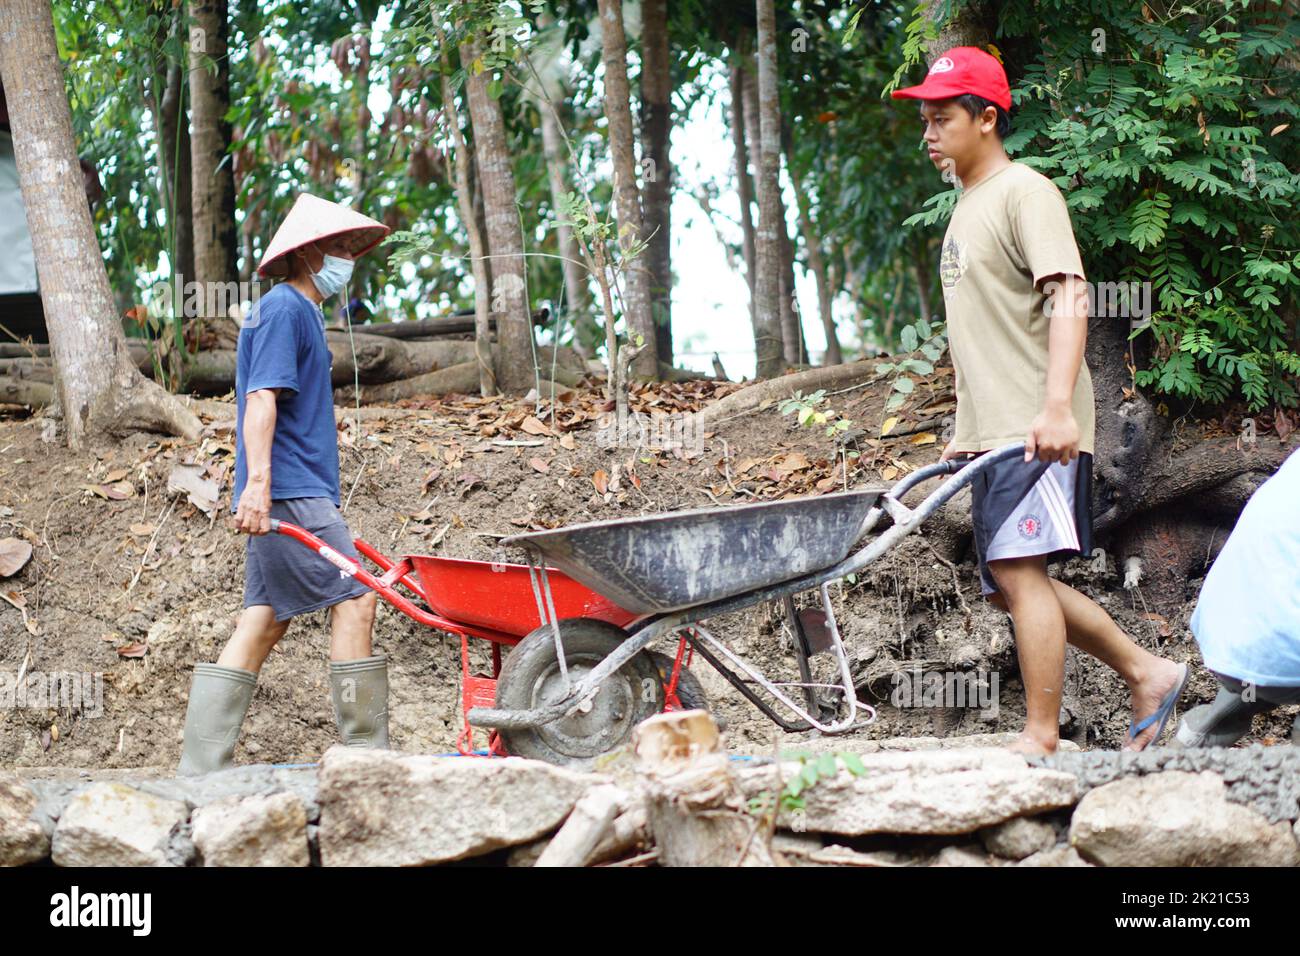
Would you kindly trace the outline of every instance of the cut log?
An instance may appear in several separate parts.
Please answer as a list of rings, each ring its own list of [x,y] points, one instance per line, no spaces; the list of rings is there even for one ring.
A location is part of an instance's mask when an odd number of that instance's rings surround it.
[[[394,408],[382,406],[362,408],[335,406],[334,410],[336,423],[359,419],[363,422],[379,420],[399,420],[413,418],[429,418],[432,413],[426,409],[416,409]],[[235,428],[236,404],[232,401],[219,401],[211,399],[190,398],[185,400],[186,407],[195,413],[211,419],[211,427],[214,429]]]
[[[470,360],[446,368],[394,382],[360,387],[360,403],[389,402],[413,397],[454,393],[478,394],[478,367],[476,361]],[[335,403],[341,405],[352,405],[357,399],[352,386],[335,388]]]
[[[534,867],[582,867],[588,864],[605,835],[611,828],[627,796],[626,792],[612,785],[596,786],[580,798],[564,823],[535,863]]]
[[[54,392],[52,384],[26,379],[19,379],[7,377],[0,377],[0,402],[24,405],[35,408],[51,405],[54,401]]]
[[[788,398],[798,389],[805,394],[816,389],[844,387],[875,377],[877,361],[872,359],[833,366],[825,366],[761,381],[732,393],[704,408],[699,414],[706,428],[732,417],[755,409],[765,401]]]
[[[746,811],[746,801],[730,770],[728,758],[719,738],[717,726],[706,710],[687,710],[654,715],[638,725],[634,732],[637,774],[646,792],[649,822],[662,866],[774,866],[770,846],[770,831],[760,820]]]
[[[0,343],[0,359],[19,358],[48,357],[50,353],[48,344],[42,343],[25,344],[8,342]]]
[[[49,358],[40,359],[29,358],[10,358],[0,359],[0,376],[11,378],[17,380],[27,380],[48,383],[53,383],[53,369],[52,362]]]
[[[354,332],[400,339],[414,339],[441,335],[471,333],[475,331],[474,312],[454,313],[451,317],[395,322],[375,323],[353,326]],[[549,309],[543,308],[531,313],[534,326],[544,325],[549,317]],[[490,327],[495,331],[497,314],[491,313],[489,320]]]

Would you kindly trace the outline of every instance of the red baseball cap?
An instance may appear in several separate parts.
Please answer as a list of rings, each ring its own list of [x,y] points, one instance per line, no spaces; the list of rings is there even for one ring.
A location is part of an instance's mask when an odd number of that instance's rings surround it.
[[[925,100],[947,99],[966,94],[978,95],[1010,111],[1012,103],[1008,81],[1001,62],[991,54],[975,47],[962,46],[952,48],[936,59],[930,67],[924,82],[919,85],[893,91],[892,98],[911,98]]]

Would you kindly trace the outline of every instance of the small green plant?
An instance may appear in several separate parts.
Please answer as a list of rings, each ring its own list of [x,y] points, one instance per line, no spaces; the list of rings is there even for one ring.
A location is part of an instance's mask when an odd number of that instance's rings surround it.
[[[903,350],[910,353],[919,349],[925,357],[924,359],[908,358],[895,362],[877,363],[876,370],[879,375],[893,375],[892,391],[886,402],[885,411],[893,411],[903,404],[907,397],[915,388],[915,382],[907,373],[922,375],[933,374],[934,364],[939,359],[947,345],[945,328],[943,322],[932,326],[928,320],[921,318],[914,323],[904,327],[900,333]]]
[[[866,768],[857,754],[849,752],[824,753],[819,755],[805,751],[793,750],[781,752],[780,757],[782,761],[799,761],[799,770],[787,780],[776,802],[770,791],[763,791],[748,801],[749,813],[757,815],[773,814],[776,809],[792,814],[801,812],[806,808],[804,795],[822,779],[832,779],[838,775],[841,766],[856,778],[866,773]]]
[[[828,407],[824,411],[817,408],[824,403],[826,393],[824,389],[819,389],[805,396],[797,389],[791,398],[783,400],[778,407],[782,415],[797,413],[798,425],[805,427],[826,426],[825,436],[831,437],[848,430],[853,425],[851,420],[841,417],[839,413]]]

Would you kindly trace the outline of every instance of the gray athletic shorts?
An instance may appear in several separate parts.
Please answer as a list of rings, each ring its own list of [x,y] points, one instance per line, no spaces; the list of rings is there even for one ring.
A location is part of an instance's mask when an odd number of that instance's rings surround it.
[[[362,583],[345,574],[314,551],[288,536],[274,532],[263,535],[250,535],[247,540],[244,606],[270,605],[278,622],[362,595],[371,590]],[[275,499],[271,502],[270,517],[298,525],[313,533],[335,550],[360,564],[361,559],[353,543],[353,536],[330,497]]]
[[[1082,452],[1066,466],[1034,460],[1026,464],[1021,458],[1001,461],[972,480],[972,516],[975,546],[979,560],[982,594],[987,596],[999,590],[988,568],[988,561],[1046,554],[1049,562],[1092,553],[1091,493],[1092,481],[1092,454]]]

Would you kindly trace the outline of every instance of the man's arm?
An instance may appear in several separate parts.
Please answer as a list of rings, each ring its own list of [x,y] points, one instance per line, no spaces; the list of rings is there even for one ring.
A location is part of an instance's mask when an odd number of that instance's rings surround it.
[[[245,408],[242,426],[242,436],[247,462],[247,482],[241,494],[235,521],[237,530],[258,535],[267,534],[270,529],[271,450],[277,414],[278,387],[249,392],[245,398]]]
[[[1048,364],[1044,407],[1032,423],[1026,441],[1026,463],[1036,456],[1043,461],[1057,461],[1063,465],[1077,457],[1080,434],[1072,409],[1072,399],[1085,350],[1088,314],[1086,286],[1078,276],[1065,274],[1051,277],[1052,287],[1051,314],[1049,329]]]

